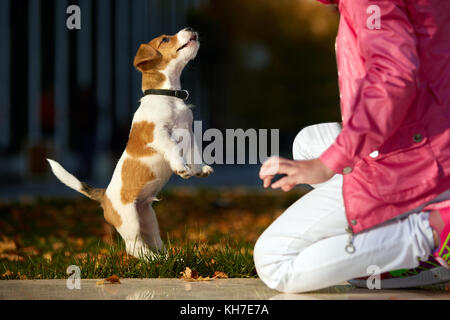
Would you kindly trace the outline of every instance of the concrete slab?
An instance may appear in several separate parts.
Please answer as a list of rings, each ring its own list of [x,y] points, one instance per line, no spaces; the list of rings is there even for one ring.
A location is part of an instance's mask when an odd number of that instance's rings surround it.
[[[258,279],[225,279],[202,282],[188,282],[178,279],[121,279],[121,284],[96,285],[97,279],[82,279],[80,289],[67,289],[66,280],[6,280],[0,281],[0,300],[70,300],[74,299],[85,300],[121,300],[125,299],[134,300],[265,300],[315,300],[319,299],[344,300],[406,300],[413,299],[450,300],[450,292],[446,291],[426,290],[376,290],[356,289],[346,283],[307,294],[283,294],[268,288]]]

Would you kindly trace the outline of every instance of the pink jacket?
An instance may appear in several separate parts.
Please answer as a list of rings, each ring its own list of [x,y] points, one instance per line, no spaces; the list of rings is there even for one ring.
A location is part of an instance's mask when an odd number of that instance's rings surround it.
[[[344,174],[343,194],[348,221],[355,234],[398,216],[423,204],[450,188],[450,0],[345,0],[335,1],[318,0],[327,3],[338,3],[341,16],[336,44],[343,128],[336,141],[320,158],[325,164],[336,172]]]

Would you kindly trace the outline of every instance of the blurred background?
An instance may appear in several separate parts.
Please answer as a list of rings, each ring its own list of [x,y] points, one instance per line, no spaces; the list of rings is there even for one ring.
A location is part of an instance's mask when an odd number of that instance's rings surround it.
[[[141,95],[141,76],[133,67],[132,62],[139,45],[161,34],[172,34],[189,25],[200,33],[201,48],[197,57],[184,72],[181,85],[191,93],[190,102],[195,105],[193,118],[203,121],[203,130],[216,127],[224,132],[226,128],[280,129],[280,154],[291,158],[291,145],[296,134],[305,126],[320,122],[339,121],[340,117],[334,43],[339,19],[337,10],[332,6],[325,6],[314,0],[61,0],[0,0],[0,199],[12,199],[27,196],[80,195],[60,184],[50,172],[45,158],[54,158],[81,180],[102,188],[108,184],[116,162],[125,148],[133,115]],[[169,182],[170,186],[243,187],[260,188],[257,165],[214,165],[215,173],[207,179],[191,179],[186,181],[174,176]],[[81,10],[81,29],[69,30],[66,26],[68,5],[78,5]]]

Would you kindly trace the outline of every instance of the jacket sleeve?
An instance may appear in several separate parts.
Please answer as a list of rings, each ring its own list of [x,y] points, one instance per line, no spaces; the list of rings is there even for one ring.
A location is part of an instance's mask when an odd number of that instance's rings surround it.
[[[347,1],[346,14],[350,24],[353,28],[357,39],[357,49],[361,56],[366,72],[363,78],[359,80],[359,86],[351,98],[352,104],[344,107],[350,108],[350,114],[340,134],[333,145],[321,155],[320,160],[331,169],[337,173],[350,173],[355,163],[381,147],[386,140],[399,128],[415,98],[417,86],[416,80],[419,66],[415,33],[406,11],[406,6],[403,0],[377,1],[359,0],[357,1]],[[380,13],[379,24],[371,25],[370,16],[375,3]]]

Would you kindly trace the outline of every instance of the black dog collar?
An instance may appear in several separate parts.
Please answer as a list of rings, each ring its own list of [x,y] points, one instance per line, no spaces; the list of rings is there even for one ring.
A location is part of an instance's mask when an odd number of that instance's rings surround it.
[[[162,95],[174,97],[181,99],[185,101],[189,98],[189,92],[186,90],[178,90],[158,89],[149,89],[144,91],[144,95]]]

